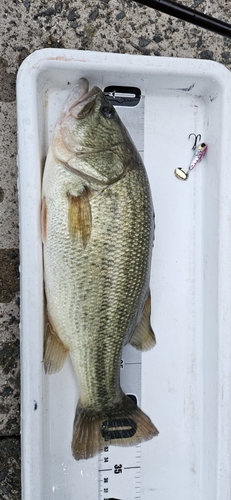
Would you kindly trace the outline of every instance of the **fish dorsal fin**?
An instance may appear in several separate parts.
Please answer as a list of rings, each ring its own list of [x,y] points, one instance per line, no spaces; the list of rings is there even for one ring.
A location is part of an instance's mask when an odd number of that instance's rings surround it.
[[[69,230],[71,235],[74,239],[79,237],[82,241],[84,249],[85,248],[90,238],[91,232],[92,223],[91,206],[89,200],[90,194],[90,190],[85,186],[81,194],[76,196],[68,192],[68,214]]]
[[[155,335],[153,331],[150,323],[151,307],[151,296],[149,291],[149,294],[144,305],[144,306],[141,318],[129,342],[132,346],[139,350],[143,351],[148,350],[155,346],[156,342]]]
[[[46,316],[45,332],[44,341],[44,369],[47,374],[53,374],[61,370],[66,360],[69,350],[63,343],[60,339],[58,335],[54,330],[48,318],[47,313]]]

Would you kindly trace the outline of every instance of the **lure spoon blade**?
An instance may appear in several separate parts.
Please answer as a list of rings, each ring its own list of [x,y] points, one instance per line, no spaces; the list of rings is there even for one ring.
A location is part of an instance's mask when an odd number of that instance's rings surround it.
[[[181,167],[177,167],[174,172],[175,176],[180,180],[187,180],[189,175],[189,172],[187,172]]]

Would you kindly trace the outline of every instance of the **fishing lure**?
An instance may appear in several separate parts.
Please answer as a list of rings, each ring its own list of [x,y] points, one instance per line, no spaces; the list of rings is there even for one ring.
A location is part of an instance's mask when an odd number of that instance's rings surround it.
[[[195,136],[195,140],[194,144],[192,148],[194,150],[194,154],[191,162],[187,171],[186,171],[181,167],[177,167],[174,172],[176,177],[181,180],[187,180],[189,176],[191,170],[193,170],[197,164],[201,162],[207,151],[208,147],[207,143],[203,142],[197,145],[197,139],[201,140],[201,135],[199,134],[196,136],[195,134],[191,134],[190,133],[189,138],[193,135]]]

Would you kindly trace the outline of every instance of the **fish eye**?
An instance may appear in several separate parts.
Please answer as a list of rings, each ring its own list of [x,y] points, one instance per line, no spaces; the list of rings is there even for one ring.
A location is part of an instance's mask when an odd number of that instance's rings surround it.
[[[103,116],[107,119],[109,119],[114,118],[115,114],[115,109],[112,107],[106,106],[102,106],[104,107],[101,107],[100,111]]]
[[[205,148],[204,147],[207,145],[205,143],[201,143],[201,147]]]

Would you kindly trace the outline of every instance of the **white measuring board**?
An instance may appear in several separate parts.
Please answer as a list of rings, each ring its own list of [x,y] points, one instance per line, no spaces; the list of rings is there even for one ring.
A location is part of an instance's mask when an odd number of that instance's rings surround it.
[[[49,461],[44,470],[45,496],[49,495],[56,500],[64,500],[69,489],[69,500],[77,500],[75,482],[69,480],[70,476],[78,478],[81,495],[89,495],[89,498],[96,498],[100,500],[106,498],[116,498],[122,500],[133,500],[140,497],[140,446],[128,447],[111,446],[107,452],[103,451],[102,455],[94,457],[88,460],[74,461],[71,452],[71,441],[73,421],[78,394],[77,382],[72,369],[70,359],[61,371],[53,376],[43,374],[44,378],[44,414],[46,438],[44,444],[44,452],[47,457],[52,449],[53,460]],[[138,406],[141,406],[141,353],[128,344],[124,349],[121,364],[121,386],[125,393],[136,396]],[[142,95],[137,106],[115,106],[120,117],[130,134],[142,158],[144,151],[144,99]],[[48,137],[47,148],[50,142],[55,124],[63,102],[67,96],[69,89],[59,93],[55,88],[51,88],[46,98],[48,104],[46,109],[48,114],[47,125]],[[118,467],[118,473],[114,472],[110,477],[105,475],[100,460],[104,463],[104,458],[114,465],[122,465],[122,469]],[[108,496],[107,487],[99,489],[105,479],[110,483],[110,496]],[[57,424],[62,429],[61,433],[57,430],[59,440],[53,438]],[[66,439],[62,438],[62,433],[66,428],[70,429]],[[56,475],[58,466],[60,474],[60,486],[57,482]],[[68,378],[68,393],[66,389],[65,373]],[[102,82],[97,82],[103,90]],[[122,454],[123,462],[118,461]],[[58,413],[61,423],[57,418]],[[114,477],[114,487],[112,479]]]
[[[125,447],[115,446],[109,446],[106,442],[104,448],[99,457],[99,467],[98,471],[99,489],[99,500],[108,500],[112,499],[119,500],[132,500],[141,498],[141,445]],[[126,345],[123,351],[121,362],[120,374],[121,386],[125,393],[131,396],[135,396],[138,406],[141,406],[141,352],[136,350],[132,346]],[[144,153],[144,97],[142,94],[138,105],[133,107],[119,106],[115,106],[117,112],[130,134],[132,139],[142,158]]]

